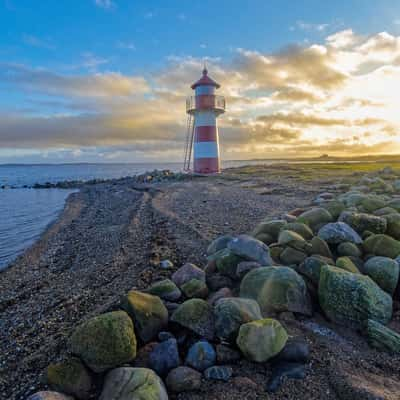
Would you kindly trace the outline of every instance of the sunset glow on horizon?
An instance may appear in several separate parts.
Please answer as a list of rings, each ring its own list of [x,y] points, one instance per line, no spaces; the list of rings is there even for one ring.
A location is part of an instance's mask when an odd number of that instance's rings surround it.
[[[0,163],[25,162],[108,162],[181,161],[186,128],[185,98],[193,94],[190,85],[199,78],[205,61],[211,77],[221,84],[218,94],[226,96],[227,112],[219,120],[222,159],[289,158],[318,157],[325,153],[331,156],[354,156],[384,154],[400,154],[400,6],[397,1],[342,1],[328,7],[315,1],[303,1],[294,6],[289,2],[253,0],[244,11],[242,2],[194,2],[172,1],[168,8],[159,1],[142,2],[91,0],[64,2],[57,6],[50,2],[0,0]]]

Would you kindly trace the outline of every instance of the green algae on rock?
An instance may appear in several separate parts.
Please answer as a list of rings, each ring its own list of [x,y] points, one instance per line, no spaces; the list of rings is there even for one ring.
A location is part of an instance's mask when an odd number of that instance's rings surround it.
[[[209,292],[206,284],[204,281],[196,279],[191,279],[191,280],[187,282],[181,286],[182,291],[187,298],[201,298],[203,299],[207,297]]]
[[[289,311],[306,315],[311,315],[311,305],[305,282],[298,273],[291,268],[287,267],[263,267],[250,271],[243,279],[240,286],[240,297],[253,299],[257,301],[260,307],[262,315],[267,315],[271,313]]]
[[[142,368],[138,368],[124,367],[115,369],[109,372],[105,378],[103,389],[99,400],[168,400],[168,394],[162,381],[152,369]]]
[[[399,278],[399,267],[398,262],[390,258],[377,256],[371,258],[365,263],[363,268],[365,274],[375,281],[383,290],[392,295],[394,294]]]
[[[177,301],[181,296],[181,292],[174,282],[169,279],[165,279],[154,283],[146,290],[149,294],[160,297],[162,299],[169,301]]]
[[[245,357],[252,361],[259,362],[263,362],[267,361],[282,351],[287,341],[288,336],[286,331],[281,324],[277,320],[269,318],[259,320],[246,323],[240,327],[236,342],[239,348]]]
[[[215,328],[216,336],[222,340],[235,341],[239,329],[242,324],[256,320],[262,319],[260,308],[258,304],[255,300],[242,298],[223,298],[217,302],[214,309],[215,321]]]
[[[343,256],[344,257],[339,257],[336,261],[336,267],[340,268],[352,273],[360,273],[359,269],[357,267],[352,261],[349,257]]]
[[[278,238],[278,236],[281,230],[282,229],[287,225],[287,221],[279,219],[277,220],[270,220],[266,221],[266,220],[262,221],[252,232],[253,236],[256,236],[260,234],[266,234],[270,235],[273,239],[275,242]]]
[[[212,306],[202,299],[190,299],[181,304],[174,312],[171,317],[171,321],[177,323],[182,326],[209,340],[214,339],[214,319]]]
[[[245,259],[235,254],[229,249],[223,249],[216,253],[213,258],[216,262],[217,270],[222,274],[230,277],[236,280],[236,273],[237,265]]]
[[[47,382],[49,386],[64,393],[72,395],[83,400],[87,399],[89,396],[92,383],[91,377],[86,368],[78,358],[72,357],[59,363],[50,364],[47,369]]]
[[[315,207],[309,210],[308,210],[303,213],[298,217],[297,222],[305,223],[307,225],[315,232],[322,226],[330,222],[333,222],[333,218],[331,214],[325,208],[319,207]]]
[[[145,342],[152,340],[168,323],[168,311],[159,297],[146,293],[140,292],[132,289],[128,294],[121,299],[121,306],[133,319],[136,331],[140,338]]]
[[[133,322],[126,312],[122,311],[114,311],[97,316],[88,320],[76,328],[71,338],[71,349],[72,353],[77,355],[95,372],[102,372],[133,360],[136,356],[136,339],[134,331]]]
[[[376,234],[380,234],[385,232],[387,228],[387,223],[385,218],[377,216],[370,214],[355,212],[345,211],[339,216],[339,221],[343,222],[351,226],[354,230],[360,234],[362,234],[366,231],[368,231]]]
[[[383,234],[379,234],[375,235],[371,235],[364,241],[363,246],[364,250],[366,254],[371,254],[377,256],[389,257],[393,259],[400,255],[400,242],[387,235]]]
[[[318,291],[319,300],[321,307],[328,318],[336,323],[358,329],[362,328],[367,319],[372,319],[384,324],[388,323],[392,315],[392,298],[377,285],[371,278],[358,274],[351,273],[339,268],[325,265],[321,269],[320,279]]]
[[[366,327],[366,335],[371,346],[375,347],[379,349],[387,351],[391,353],[400,354],[400,334],[383,325],[378,322],[368,319]]]

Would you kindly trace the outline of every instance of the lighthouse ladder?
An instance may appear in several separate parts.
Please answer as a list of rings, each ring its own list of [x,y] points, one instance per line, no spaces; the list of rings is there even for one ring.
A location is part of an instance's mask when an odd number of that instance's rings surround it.
[[[184,171],[190,171],[190,167],[191,161],[192,152],[194,136],[194,120],[193,116],[189,114],[187,120],[187,131],[185,148],[184,163]]]

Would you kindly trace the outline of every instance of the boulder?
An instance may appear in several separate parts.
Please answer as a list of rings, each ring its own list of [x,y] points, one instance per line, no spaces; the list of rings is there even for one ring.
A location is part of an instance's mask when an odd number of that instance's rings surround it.
[[[310,349],[308,344],[305,340],[298,338],[289,338],[286,344],[282,351],[275,357],[274,361],[283,362],[288,362],[307,363],[310,358]]]
[[[50,364],[47,369],[47,381],[48,385],[58,391],[74,396],[79,399],[89,399],[90,391],[92,384],[92,380],[90,375],[86,368],[78,358],[70,358],[58,363]]]
[[[205,282],[201,280],[196,279],[192,279],[181,286],[182,291],[187,298],[200,298],[205,299],[208,295],[209,291],[207,286]]]
[[[303,251],[295,249],[291,247],[285,247],[282,251],[279,256],[281,262],[286,265],[300,264],[302,262],[307,258],[307,254]]]
[[[353,230],[350,226],[343,222],[336,222],[334,223],[329,223],[325,225],[319,230],[318,235],[319,237],[329,244],[339,244],[345,242],[349,242],[357,244],[362,244],[362,239],[357,232]]]
[[[305,224],[309,226],[314,232],[318,231],[320,227],[330,222],[333,222],[333,218],[331,214],[325,209],[321,207],[316,207],[302,213],[298,218],[297,221]]]
[[[237,265],[244,260],[243,258],[235,254],[229,249],[224,249],[215,254],[215,258],[217,269],[220,273],[233,279],[237,279],[236,273]]]
[[[314,285],[318,286],[319,283],[321,267],[324,265],[334,265],[334,260],[321,256],[317,255],[313,255],[313,256],[306,258],[303,263],[295,267],[295,270],[302,275],[308,278]]]
[[[311,306],[305,282],[296,271],[288,267],[262,267],[249,272],[243,279],[240,286],[240,297],[253,299],[257,301],[260,307],[262,315],[270,315],[270,313],[289,311],[307,315],[311,315]]]
[[[260,241],[267,245],[271,244],[275,242],[275,239],[270,235],[266,233],[260,233],[254,236],[254,237]]]
[[[169,390],[176,393],[198,390],[201,385],[201,373],[189,367],[185,366],[180,366],[170,371],[166,379],[166,384]]]
[[[371,235],[364,241],[363,246],[365,253],[374,255],[379,256],[387,257],[395,259],[400,253],[400,242],[394,239],[389,236],[382,234],[376,235]]]
[[[136,339],[133,324],[131,319],[125,311],[116,311],[103,314],[88,320],[76,328],[71,338],[71,352],[79,356],[92,371],[96,372],[102,372],[133,360],[136,355]]]
[[[358,246],[353,243],[349,242],[344,242],[339,244],[337,248],[337,252],[339,256],[345,256],[360,257],[362,256],[362,252]]]
[[[358,206],[359,210],[368,213],[370,213],[385,206],[385,201],[381,198],[377,196],[375,196],[369,195],[364,198]]]
[[[74,400],[73,397],[60,393],[52,391],[42,391],[34,394],[28,397],[27,400]]]
[[[382,208],[377,210],[373,212],[374,215],[379,216],[385,216],[391,214],[396,214],[397,212],[394,208],[390,207],[384,207]]]
[[[343,202],[336,200],[332,200],[330,201],[326,201],[319,204],[319,206],[327,210],[332,216],[335,221],[345,209],[346,207]]]
[[[239,329],[242,324],[255,320],[262,319],[260,308],[258,304],[255,300],[242,298],[225,298],[218,301],[214,309],[215,321],[215,332],[217,337],[223,341],[225,340],[233,342],[236,338]]]
[[[319,255],[328,258],[332,259],[333,257],[330,249],[328,245],[324,240],[317,236],[316,236],[314,237],[313,237],[310,243],[311,243],[311,247],[308,252],[309,255]]]
[[[220,289],[225,287],[232,288],[234,284],[234,283],[233,279],[227,276],[220,273],[215,273],[215,274],[208,276],[207,277],[207,282],[206,280],[207,285],[211,292],[212,291],[216,291]]]
[[[256,236],[262,233],[263,234],[267,234],[269,235],[276,241],[280,232],[280,231],[283,227],[287,225],[287,221],[286,221],[282,219],[277,219],[279,220],[274,220],[264,221],[256,227],[252,234]]]
[[[390,236],[397,240],[400,240],[400,214],[398,213],[394,213],[383,216],[386,220],[387,224],[387,228],[385,233]]]
[[[371,346],[375,347],[379,349],[387,351],[394,354],[400,354],[400,334],[381,324],[373,320],[369,319],[366,326],[366,335]]]
[[[272,265],[272,260],[270,256],[269,247],[262,242],[250,236],[246,235],[240,235],[227,244],[230,251],[238,256],[239,256],[251,261],[255,261],[259,263],[264,266]]]
[[[284,228],[284,230],[287,230],[295,232],[300,235],[300,236],[306,240],[311,240],[314,235],[310,227],[307,225],[303,223],[297,222],[291,222],[293,223],[288,223]]]
[[[400,212],[400,200],[399,198],[395,198],[397,199],[394,199],[390,201],[385,205],[392,208],[393,208],[397,211]]]
[[[164,280],[153,283],[147,292],[155,296],[157,296],[164,300],[171,301],[173,302],[178,300],[181,296],[181,292],[174,282],[169,279]]]
[[[179,366],[180,363],[177,342],[175,338],[170,338],[156,345],[152,351],[149,356],[149,367],[156,372],[159,376],[165,377],[170,370]]]
[[[385,324],[390,320],[392,313],[392,298],[377,285],[373,280],[366,276],[359,274],[354,274],[338,268],[329,266],[323,266],[321,270],[318,294],[321,307],[329,319],[339,324],[358,329],[363,327],[364,324],[369,318]]]
[[[287,332],[277,320],[268,318],[254,321],[244,324],[240,327],[238,336],[236,341],[239,348],[245,357],[252,361],[259,362],[263,362],[267,361],[281,352],[285,345],[288,338]]]
[[[223,298],[232,297],[233,297],[232,291],[228,288],[221,288],[216,292],[210,295],[207,301],[210,305],[215,305],[217,301]]]
[[[185,360],[185,364],[199,371],[203,371],[208,368],[212,366],[216,363],[216,353],[213,347],[209,342],[205,341],[199,341],[194,344],[190,347]]]
[[[231,367],[225,366],[214,366],[207,368],[204,372],[204,377],[208,380],[212,380],[223,381],[227,382],[232,377],[233,371]]]
[[[164,304],[159,297],[134,290],[130,290],[127,295],[122,298],[121,303],[122,308],[131,316],[134,322],[135,328],[139,336],[144,343],[148,342],[157,336],[160,331],[168,324],[168,311]]]
[[[207,339],[212,340],[214,336],[214,322],[213,309],[206,301],[199,299],[190,299],[181,304],[174,312],[171,317],[171,321],[189,329],[199,335]]]
[[[345,211],[339,216],[339,221],[343,222],[347,224],[360,234],[363,234],[363,232],[367,231],[378,234],[386,232],[387,224],[385,218],[369,214]]]
[[[211,242],[207,249],[207,255],[211,255],[221,250],[226,248],[228,243],[233,239],[233,236],[228,235],[224,235],[217,238]]]
[[[352,261],[349,257],[339,257],[336,261],[336,267],[340,268],[352,273],[360,273],[359,269],[357,267]]]
[[[248,272],[254,269],[261,267],[262,266],[258,263],[253,261],[241,261],[237,266],[236,273],[236,277],[241,280]]]
[[[201,280],[205,282],[206,277],[204,271],[195,265],[190,263],[186,263],[181,267],[173,274],[171,278],[172,280],[179,288],[184,284],[189,281],[193,279],[196,279]]]
[[[364,265],[364,273],[366,274],[377,283],[380,287],[382,289],[393,296],[399,279],[399,267],[398,263],[394,260],[390,258],[377,256],[369,259]]]
[[[304,238],[299,234],[293,231],[287,230],[282,230],[279,235],[278,240],[278,244],[283,247],[288,246],[294,249],[298,250],[303,251],[307,248],[308,244]]]
[[[168,400],[168,394],[161,379],[152,370],[145,368],[138,368],[125,367],[112,370],[106,375],[102,392],[98,400],[132,400],[136,399],[141,400]]]

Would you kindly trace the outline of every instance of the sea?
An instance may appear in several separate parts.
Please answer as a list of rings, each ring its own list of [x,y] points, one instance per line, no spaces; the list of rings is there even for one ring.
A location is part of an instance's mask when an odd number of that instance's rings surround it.
[[[53,183],[76,180],[85,181],[95,179],[111,179],[132,176],[156,169],[168,169],[176,172],[181,170],[183,163],[167,163],[161,164],[155,163],[129,164],[38,164],[30,165],[26,164],[0,165],[0,271],[5,269],[18,255],[31,246],[57,217],[63,209],[67,198],[75,190],[61,189],[35,189],[31,188],[35,183],[44,184],[48,182]],[[225,161],[221,167],[225,168],[253,164],[263,164],[272,162],[258,161]]]

